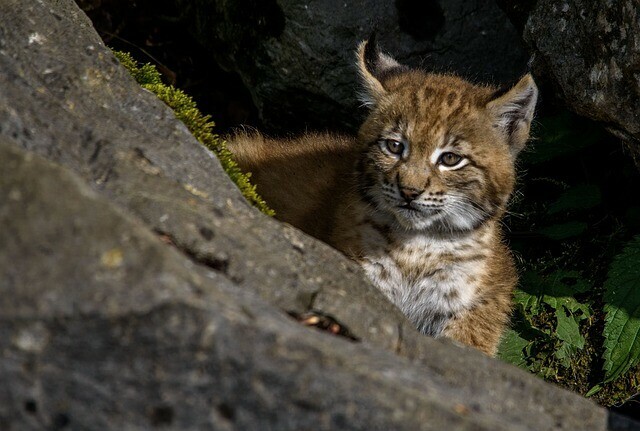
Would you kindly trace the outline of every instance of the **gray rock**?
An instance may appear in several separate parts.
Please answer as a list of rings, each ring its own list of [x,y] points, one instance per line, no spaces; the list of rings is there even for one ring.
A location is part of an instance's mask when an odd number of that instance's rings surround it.
[[[313,308],[333,316],[360,338],[396,350],[400,343],[400,331],[410,341],[411,326],[385,298],[363,280],[357,267],[333,249],[250,208],[222,170],[216,158],[193,138],[182,123],[152,94],[138,86],[104,46],[86,18],[71,2],[63,2],[48,14],[38,13],[44,6],[36,1],[22,8],[14,7],[21,2],[0,2],[0,16],[13,25],[0,39],[0,46],[4,53],[0,58],[0,134],[10,137],[21,146],[62,164],[81,175],[91,186],[146,223],[153,230],[197,261],[216,269],[241,288],[255,290],[288,312],[301,313]],[[41,21],[37,27],[30,22],[37,15]],[[332,297],[316,306],[313,300]],[[325,268],[341,268],[329,275]],[[58,33],[40,30],[55,28]],[[79,29],[85,30],[79,38]]]
[[[417,380],[411,381],[409,362],[384,376],[382,367],[393,367],[396,360],[390,353],[381,363],[367,348],[297,326],[275,309],[251,297],[217,272],[196,264],[175,249],[167,246],[145,226],[88,188],[80,178],[29,153],[21,152],[2,139],[0,157],[4,168],[0,174],[0,194],[3,198],[0,264],[3,269],[0,302],[0,329],[2,354],[0,420],[3,429],[101,429],[144,429],[163,425],[178,429],[298,429],[308,427],[324,429],[352,429],[376,426],[391,429],[440,429],[447,424],[481,422],[455,413],[453,403],[436,399],[436,390],[421,391]],[[438,417],[428,427],[420,424],[437,413]],[[401,380],[409,386],[394,388]]]
[[[501,10],[491,1],[414,1],[410,0],[384,1],[336,1],[310,2],[295,0],[205,0],[195,1],[175,0],[192,24],[196,36],[226,69],[237,71],[252,94],[265,125],[274,129],[303,129],[307,126],[357,128],[362,112],[358,108],[354,54],[357,44],[377,28],[382,46],[402,62],[430,70],[452,71],[477,81],[498,83],[515,79],[525,72],[527,59],[516,31]]]
[[[636,156],[640,156],[640,8],[637,0],[604,1],[570,0],[561,1],[541,0],[533,6],[530,1],[505,1],[505,10],[522,23],[527,15],[524,36],[534,56],[533,69],[535,75],[552,83],[559,97],[575,112],[588,118],[601,122],[613,132],[629,143]]]
[[[179,429],[469,429],[480,430],[607,429],[608,413],[591,402],[474,351],[422,336],[364,279],[356,267],[328,247],[261,214],[246,204],[215,160],[153,95],[141,89],[116,62],[71,0],[7,1],[0,2],[0,224],[0,429]],[[286,315],[311,309],[331,315],[360,341],[354,342],[302,326]]]
[[[17,148],[3,136],[0,140],[0,196],[4,201],[0,214],[0,267],[4,268],[0,286],[0,424],[3,430],[56,429],[114,430],[165,427],[169,429],[315,429],[482,430],[607,429],[607,413],[590,402],[480,354],[432,341],[427,359],[413,362],[389,352],[304,328],[215,271],[198,264],[165,243],[145,225],[90,188],[76,174]],[[621,430],[629,422],[616,416]]]

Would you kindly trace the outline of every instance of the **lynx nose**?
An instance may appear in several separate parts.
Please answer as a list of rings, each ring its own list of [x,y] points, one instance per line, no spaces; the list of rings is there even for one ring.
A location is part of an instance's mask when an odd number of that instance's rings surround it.
[[[401,187],[400,192],[402,196],[406,201],[408,203],[416,199],[423,191],[411,188]]]

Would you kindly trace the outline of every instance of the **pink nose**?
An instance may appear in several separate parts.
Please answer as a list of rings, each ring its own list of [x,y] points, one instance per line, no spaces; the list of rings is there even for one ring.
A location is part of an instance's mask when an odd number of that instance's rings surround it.
[[[412,188],[400,188],[400,192],[403,198],[408,202],[410,202],[416,199],[416,198],[423,192]]]

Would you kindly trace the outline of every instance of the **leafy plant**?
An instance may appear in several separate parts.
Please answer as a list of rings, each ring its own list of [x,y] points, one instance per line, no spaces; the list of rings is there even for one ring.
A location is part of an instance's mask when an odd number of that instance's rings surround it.
[[[114,55],[140,85],[153,93],[173,110],[177,118],[183,122],[198,141],[216,154],[223,168],[238,187],[247,200],[267,215],[274,215],[274,211],[268,207],[267,203],[257,193],[255,185],[250,183],[250,173],[243,173],[233,158],[231,152],[227,149],[225,141],[212,132],[215,124],[208,115],[203,115],[197,107],[195,101],[181,90],[163,83],[160,74],[154,66],[150,64],[139,65],[128,52],[114,51]]]
[[[640,240],[640,207],[637,200],[629,193],[624,200],[613,199],[617,191],[634,189],[640,185],[640,176],[631,159],[623,153],[618,142],[608,137],[594,125],[567,114],[560,114],[542,120],[537,126],[535,147],[524,156],[525,178],[521,178],[519,194],[509,219],[511,243],[519,258],[522,275],[514,299],[516,306],[511,328],[505,335],[499,350],[499,358],[535,373],[548,380],[595,398],[606,406],[621,404],[635,394],[640,380]]]
[[[608,278],[605,284],[606,291],[604,299],[605,303],[606,320],[603,334],[605,339],[604,368],[605,372],[604,383],[614,380],[638,363],[640,356],[640,236],[636,236],[628,245],[621,254],[616,257],[610,269]]]
[[[580,322],[589,318],[593,313],[590,305],[576,300],[575,295],[589,289],[589,285],[576,271],[557,271],[543,277],[534,271],[529,271],[523,275],[521,287],[515,294],[515,301],[518,308],[519,320],[517,324],[504,338],[500,354],[503,359],[544,375],[547,371],[544,360],[544,353],[549,347],[553,348],[555,357],[564,368],[569,367],[572,356],[585,347],[585,339],[580,330]]]

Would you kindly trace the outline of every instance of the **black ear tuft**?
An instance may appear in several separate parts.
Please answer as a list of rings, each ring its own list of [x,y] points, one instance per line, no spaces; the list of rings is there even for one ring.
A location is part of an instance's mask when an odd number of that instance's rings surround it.
[[[365,105],[370,106],[375,105],[380,98],[387,92],[384,86],[385,79],[394,74],[408,70],[408,68],[400,64],[390,56],[380,52],[378,46],[375,31],[369,39],[360,43],[358,50],[358,62],[357,64],[364,87],[364,91],[361,95],[361,99]]]
[[[376,31],[373,31],[368,40],[365,41],[364,52],[364,64],[367,69],[371,74],[375,75],[376,68],[380,54],[380,53],[377,41],[377,35]]]

